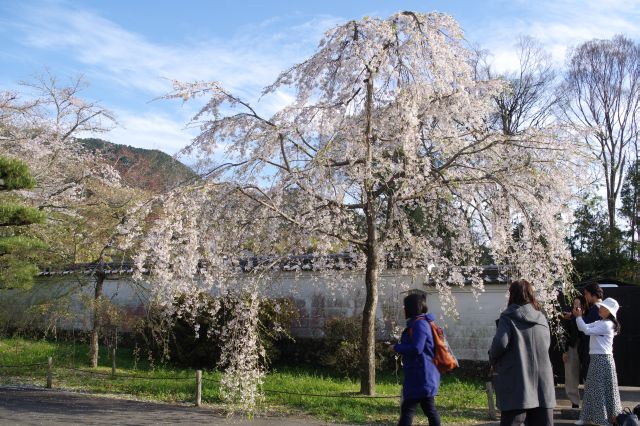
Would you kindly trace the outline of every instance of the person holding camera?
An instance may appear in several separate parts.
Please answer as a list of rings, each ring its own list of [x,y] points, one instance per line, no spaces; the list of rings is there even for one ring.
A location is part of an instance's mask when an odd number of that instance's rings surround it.
[[[582,318],[586,324],[590,324],[599,320],[600,320],[599,311],[599,304],[604,297],[603,289],[598,284],[593,282],[586,285],[583,290],[583,293],[586,304],[583,308],[583,314]],[[584,334],[581,334],[580,347],[580,373],[586,388],[586,381],[590,360],[589,347],[590,341],[590,337]]]
[[[583,318],[583,313],[581,307],[574,307],[573,314],[576,318],[578,329],[590,337],[589,344],[589,350],[590,360],[585,387],[582,412],[579,420],[574,424],[581,425],[590,424],[607,425],[622,411],[615,364],[613,356],[613,337],[620,332],[620,325],[615,316],[620,306],[615,299],[610,297],[597,304],[600,320],[587,324]]]
[[[579,295],[574,297],[571,310],[563,312],[563,324],[566,334],[566,338],[564,344],[564,349],[562,357],[564,365],[565,377],[565,389],[567,396],[572,404],[572,408],[579,408],[580,398],[579,387],[581,372],[581,342],[583,334],[578,329],[576,319],[572,314],[573,308],[579,307],[584,310],[585,304],[584,298]]]

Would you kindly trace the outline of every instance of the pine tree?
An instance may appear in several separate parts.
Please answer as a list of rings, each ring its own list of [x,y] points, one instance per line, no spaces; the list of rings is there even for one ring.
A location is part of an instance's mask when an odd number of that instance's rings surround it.
[[[45,218],[44,213],[35,208],[24,205],[16,201],[15,190],[32,188],[36,183],[29,171],[28,167],[24,162],[0,156],[0,288],[29,288],[33,283],[33,278],[39,270],[33,261],[37,252],[45,248],[45,244],[40,240],[24,235],[25,228],[30,225],[44,222]]]

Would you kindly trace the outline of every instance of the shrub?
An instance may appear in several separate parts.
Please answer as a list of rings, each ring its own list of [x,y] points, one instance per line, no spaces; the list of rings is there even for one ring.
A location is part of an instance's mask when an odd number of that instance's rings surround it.
[[[361,354],[361,333],[362,321],[360,317],[351,317],[347,318],[332,318],[325,323],[324,330],[325,336],[323,340],[323,346],[320,358],[320,364],[348,376],[355,376],[360,372]],[[380,371],[392,369],[395,363],[395,359],[388,349],[386,344],[377,341],[375,350],[376,352],[376,370]]]
[[[145,349],[158,359],[162,358],[177,366],[195,368],[212,368],[218,364],[221,345],[217,337],[220,331],[231,319],[232,301],[203,294],[201,297],[207,299],[203,308],[182,318],[173,317],[169,325],[160,312],[152,312],[149,320],[141,331]],[[288,338],[288,331],[299,315],[294,303],[288,299],[267,299],[260,302],[259,327],[260,337],[266,353],[266,364],[279,358],[281,349],[275,342],[283,338]],[[178,299],[176,303],[181,311],[181,305],[185,303],[183,299]],[[218,309],[212,309],[215,305]]]

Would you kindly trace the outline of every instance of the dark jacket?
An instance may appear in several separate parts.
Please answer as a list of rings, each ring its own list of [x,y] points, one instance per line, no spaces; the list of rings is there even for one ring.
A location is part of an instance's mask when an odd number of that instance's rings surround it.
[[[580,350],[580,340],[584,334],[580,332],[577,326],[575,317],[571,316],[571,318],[567,320],[563,320],[562,323],[565,333],[565,338],[562,347],[563,352],[567,352],[571,348],[577,348],[578,354]]]
[[[550,331],[547,320],[542,313],[529,304],[521,306],[513,303],[500,316],[496,333],[493,339],[489,354],[490,361],[496,373],[495,382],[497,404],[501,411],[534,408],[538,407],[553,408],[556,403],[552,367],[549,356],[550,338]]]
[[[436,318],[431,314],[417,316],[407,321],[407,328],[403,331],[400,342],[394,346],[395,351],[402,354],[404,380],[403,385],[403,398],[408,399],[419,399],[425,397],[437,395],[440,381],[440,374],[432,361],[435,349],[431,327],[427,320],[432,321]]]
[[[585,315],[583,315],[583,319],[586,324],[592,323],[601,319],[599,315],[599,308],[598,306],[594,304],[595,305],[591,305]]]

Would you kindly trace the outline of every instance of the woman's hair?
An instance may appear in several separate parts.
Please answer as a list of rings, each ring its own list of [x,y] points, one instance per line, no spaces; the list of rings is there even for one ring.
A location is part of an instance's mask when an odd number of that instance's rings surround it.
[[[573,303],[576,299],[580,301],[581,307],[582,308],[584,309],[587,305],[586,300],[584,296],[580,294],[578,294],[574,296],[572,300],[572,306],[573,304]]]
[[[407,318],[412,318],[418,315],[423,314],[428,312],[428,307],[426,301],[426,294],[422,293],[413,293],[406,296],[403,301],[404,305],[405,314]]]
[[[603,291],[600,286],[596,283],[590,283],[584,287],[584,291],[588,291],[591,294],[595,296],[599,299],[603,299],[603,295],[604,297]]]
[[[509,289],[509,298],[508,305],[514,304],[521,305],[531,304],[536,310],[540,310],[539,304],[536,300],[532,284],[526,280],[522,279],[523,280],[513,281]]]
[[[604,320],[608,320],[613,321],[615,334],[620,334],[621,332],[621,327],[619,322],[614,315],[610,312],[609,313],[608,317],[604,318]]]

